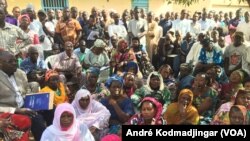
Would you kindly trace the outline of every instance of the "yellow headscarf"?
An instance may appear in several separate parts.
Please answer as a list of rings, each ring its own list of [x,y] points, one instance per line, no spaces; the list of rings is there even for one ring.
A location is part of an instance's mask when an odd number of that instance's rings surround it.
[[[167,124],[191,124],[195,125],[198,124],[199,120],[199,115],[197,110],[193,105],[192,107],[193,97],[193,92],[191,90],[187,89],[182,89],[178,97],[178,102],[172,103],[167,107],[167,111],[165,112],[163,117],[167,122]],[[179,109],[179,104],[180,98],[184,95],[189,95],[191,98],[191,100],[187,107],[185,111],[186,114],[183,116],[180,114]]]

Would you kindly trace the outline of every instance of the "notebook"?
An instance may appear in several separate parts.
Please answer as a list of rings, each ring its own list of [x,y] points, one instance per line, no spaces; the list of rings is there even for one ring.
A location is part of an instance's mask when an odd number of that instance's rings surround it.
[[[53,107],[54,95],[49,93],[30,93],[32,94],[27,94],[24,101],[24,106],[25,108],[29,108],[36,111],[43,110],[49,110],[53,109]]]

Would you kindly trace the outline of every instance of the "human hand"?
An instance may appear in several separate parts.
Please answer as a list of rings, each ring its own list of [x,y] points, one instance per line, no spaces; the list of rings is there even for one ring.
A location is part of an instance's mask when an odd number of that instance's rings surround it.
[[[109,104],[113,106],[118,103],[115,101],[117,100],[115,100],[111,98],[110,100],[109,98]]]
[[[91,133],[94,133],[95,132],[97,128],[93,126],[92,125],[89,129]]]
[[[0,119],[0,128],[5,127],[7,127],[12,124],[11,123],[9,120],[5,119]]]
[[[33,117],[37,115],[38,114],[34,111],[28,108],[17,108],[15,111],[16,114],[20,114],[27,115]]]

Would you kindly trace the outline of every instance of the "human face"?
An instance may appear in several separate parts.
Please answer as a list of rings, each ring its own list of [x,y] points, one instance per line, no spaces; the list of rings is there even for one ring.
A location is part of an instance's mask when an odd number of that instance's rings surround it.
[[[20,8],[16,7],[17,8],[13,9],[12,14],[13,12],[14,17],[18,18],[20,15]]]
[[[66,7],[63,11],[63,16],[64,20],[68,20],[70,17],[70,10],[67,8]]]
[[[241,45],[243,41],[243,38],[240,36],[236,35],[235,37],[234,35],[234,46],[237,47]]]
[[[127,74],[124,80],[125,85],[124,83],[124,85],[128,87],[130,87],[134,85],[135,83],[135,78],[134,74]]]
[[[71,17],[75,19],[76,19],[78,14],[78,10],[76,8],[72,8],[70,14],[71,12]]]
[[[49,87],[51,87],[53,89],[57,89],[58,87],[59,80],[59,76],[57,75],[53,75],[55,76],[51,76],[49,79]]]
[[[235,107],[232,107],[235,109],[231,109],[229,114],[230,124],[233,125],[243,125],[244,123],[244,118],[243,113],[240,111],[241,110]]]
[[[245,22],[248,23],[249,21],[249,17],[250,15],[248,11],[247,12],[246,11],[244,15],[245,19]]]
[[[188,68],[186,66],[182,66],[181,64],[180,69],[180,76],[183,77],[189,75],[189,73],[190,73]]]
[[[88,73],[87,82],[88,80],[89,84],[96,84],[98,79],[98,76],[94,74],[90,73]]]
[[[57,18],[61,18],[62,16],[62,11],[61,10],[57,10],[56,12],[56,16]]]
[[[202,75],[197,75],[194,80],[194,85],[198,88],[204,88],[206,84],[205,74],[200,74]]]
[[[67,111],[63,112],[60,118],[60,124],[62,128],[69,128],[72,124],[74,119],[73,114]]]
[[[23,17],[20,22],[20,27],[28,27],[29,25],[29,21],[27,17]]]
[[[118,82],[120,81],[113,81],[110,87],[110,92],[112,97],[120,97],[122,88],[122,85]]]
[[[82,53],[84,53],[86,48],[86,42],[83,40],[82,39],[79,43],[79,46]]]
[[[112,36],[111,38],[111,42],[112,46],[116,48],[117,44],[118,41],[117,36]]]
[[[90,102],[90,97],[88,96],[84,97],[83,97],[79,100],[79,104],[82,109],[87,109],[88,106]]]
[[[53,55],[60,53],[60,49],[59,44],[54,43],[54,46],[53,44],[52,49]]]
[[[216,72],[215,68],[210,68],[209,71],[208,69],[206,73],[209,78],[211,78],[215,79],[216,77]]]
[[[36,62],[38,58],[39,54],[38,55],[38,50],[34,49],[30,51],[29,54],[30,58],[32,62]]]
[[[137,8],[135,11],[134,9],[134,16],[136,20],[138,20],[140,16],[140,12]]]
[[[4,60],[2,59],[0,59],[0,62],[2,66],[5,66],[3,67],[2,68],[3,72],[4,72],[9,75],[15,74],[13,73],[16,72],[17,68],[17,60],[14,55],[13,55],[9,53],[9,54],[5,56]]]
[[[138,47],[139,45],[139,41],[137,40],[132,40],[132,47]]]
[[[244,86],[245,90],[250,90],[250,82],[245,82]]]
[[[66,42],[65,45],[65,51],[68,56],[72,54],[73,50],[73,44],[70,42]]]
[[[117,24],[118,26],[120,17],[118,14],[115,14],[114,17],[115,24]]]
[[[93,47],[93,50],[96,55],[100,55],[104,50],[103,48],[99,48],[95,47],[94,49]]]
[[[27,8],[26,11],[30,18],[33,19],[34,17],[34,12],[31,8]]]
[[[225,47],[225,41],[224,37],[220,36],[218,42],[218,43],[221,48]]]
[[[5,14],[6,14],[3,8],[0,8],[0,22],[5,22]]]
[[[156,114],[156,109],[153,103],[149,102],[150,101],[146,101],[142,103],[141,111],[142,117],[146,120],[151,120]]]
[[[250,103],[250,94],[238,94],[238,96],[236,98],[236,104],[238,105],[242,105],[246,107],[248,107]]]
[[[161,72],[160,72],[163,78],[168,78],[170,74],[170,70],[169,69],[165,67],[165,68],[162,69]]]
[[[232,72],[229,78],[230,82],[235,83],[241,83],[241,76],[237,71],[233,71],[235,72]]]
[[[187,94],[184,94],[180,96],[179,100],[179,104],[181,104],[185,107],[186,107],[190,104],[191,100],[191,96]]]
[[[6,10],[7,6],[6,0],[0,0],[0,8],[4,8],[2,9]]]
[[[150,78],[150,84],[149,84],[152,89],[158,89],[160,86],[160,80],[158,76],[154,76]]]
[[[49,20],[50,19],[54,19],[55,15],[55,12],[53,10],[49,10],[47,15],[48,15]]]

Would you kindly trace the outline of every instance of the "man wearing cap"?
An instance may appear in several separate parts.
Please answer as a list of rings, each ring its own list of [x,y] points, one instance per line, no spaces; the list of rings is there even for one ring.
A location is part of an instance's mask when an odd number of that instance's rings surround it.
[[[196,66],[193,74],[194,76],[198,73],[200,72],[204,72],[215,65],[219,65],[221,66],[223,62],[222,50],[211,41],[209,37],[206,38],[201,41],[203,47],[200,52],[198,62]]]
[[[94,44],[91,48],[89,52],[87,53],[83,63],[86,69],[87,68],[88,68],[92,66],[92,67],[96,67],[100,68],[104,66],[108,66],[110,61],[110,60],[105,50],[106,44],[103,40],[99,39],[97,39],[94,43]]]
[[[244,42],[244,33],[242,32],[237,31],[236,33],[235,31],[234,39],[233,43],[228,46],[225,50],[224,55],[225,61],[224,65],[225,71],[228,76],[235,70],[242,69],[242,68],[246,68],[245,65],[247,65],[244,59],[242,58],[246,58],[247,52],[246,53],[247,48],[245,44],[243,44]]]

